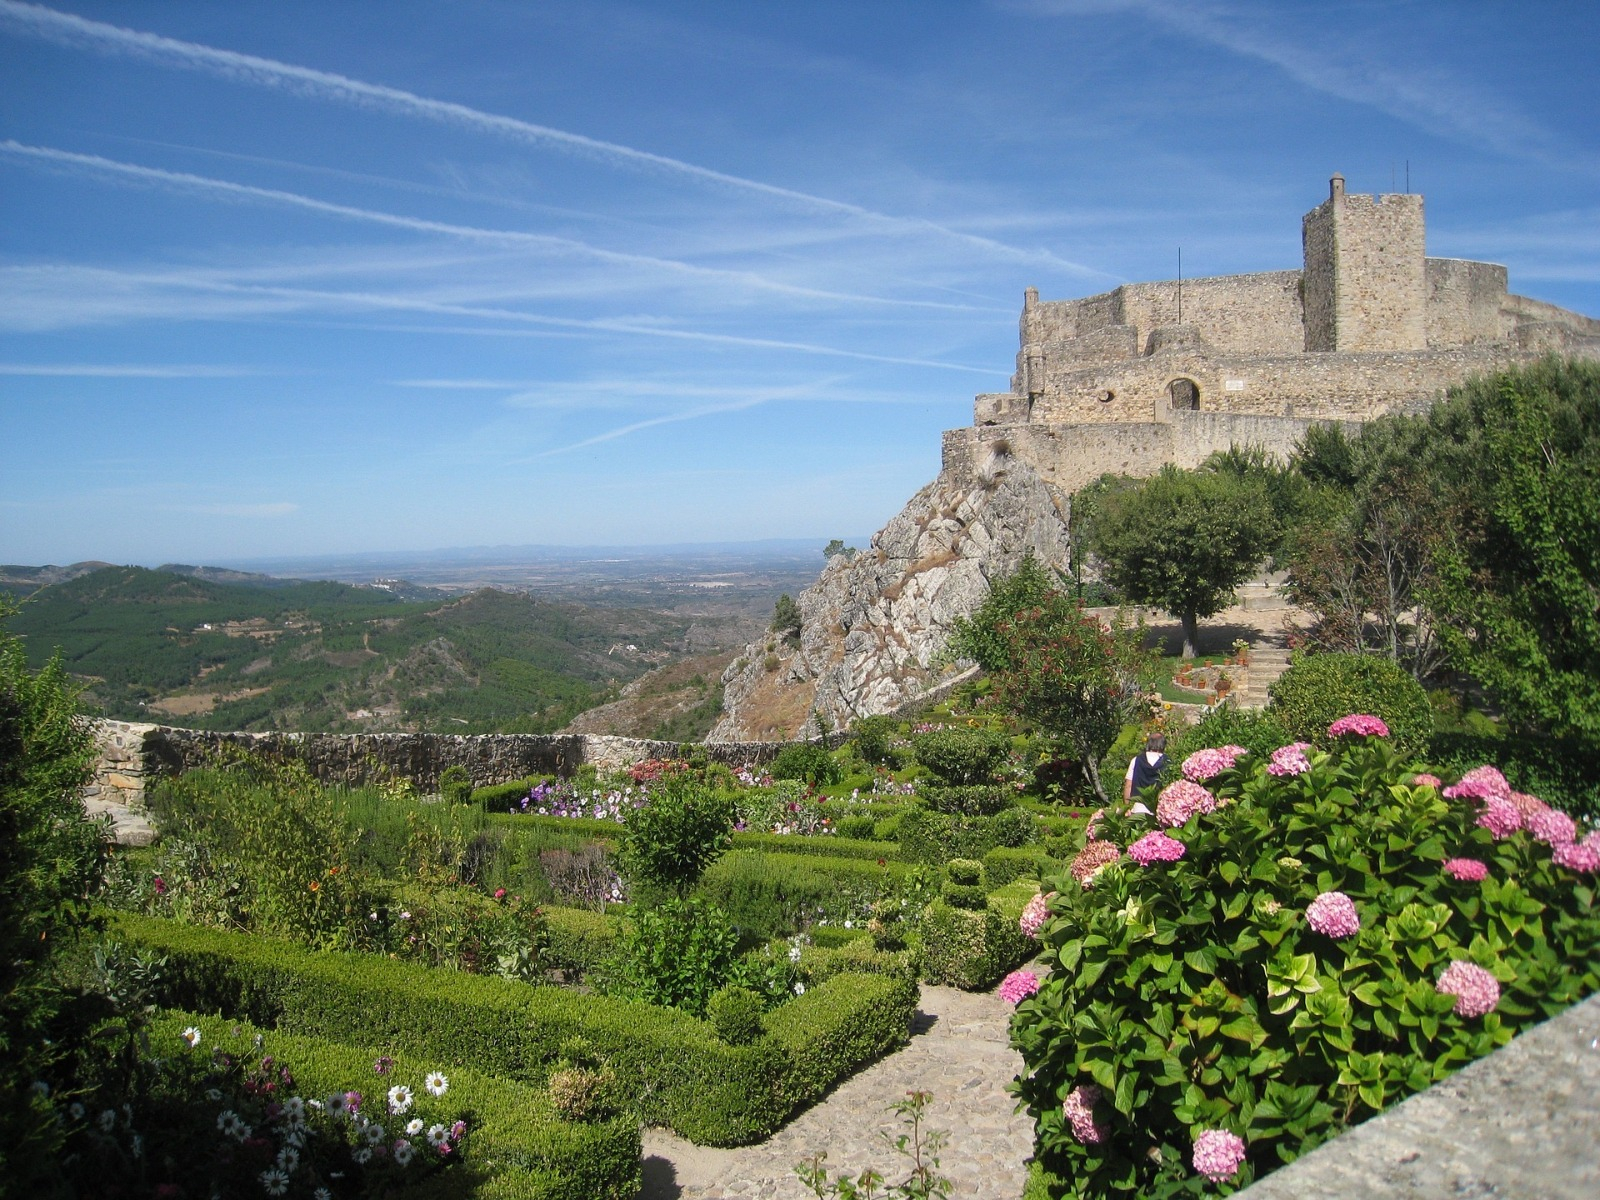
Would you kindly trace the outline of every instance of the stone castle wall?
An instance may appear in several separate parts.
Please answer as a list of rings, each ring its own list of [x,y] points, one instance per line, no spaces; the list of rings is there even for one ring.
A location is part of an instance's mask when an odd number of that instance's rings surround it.
[[[1307,314],[1304,350],[1345,352],[1423,350],[1428,344],[1428,329],[1423,198],[1419,195],[1346,195],[1342,176],[1333,176],[1329,199],[1306,215],[1303,221],[1304,291]],[[1451,329],[1447,336],[1450,345],[1462,344],[1462,333]]]
[[[449,766],[463,766],[476,786],[507,782],[538,774],[572,775],[580,765],[591,764],[604,774],[646,759],[678,756],[680,743],[593,735],[312,734],[281,732],[212,732],[138,723],[97,721],[94,729],[100,752],[93,779],[84,795],[135,810],[144,809],[146,788],[156,780],[206,765],[226,746],[242,749],[269,759],[301,762],[323,783],[354,787],[389,778],[407,778],[423,793],[437,792],[440,774]],[[770,762],[787,742],[730,742],[704,746],[709,758],[735,767]]]

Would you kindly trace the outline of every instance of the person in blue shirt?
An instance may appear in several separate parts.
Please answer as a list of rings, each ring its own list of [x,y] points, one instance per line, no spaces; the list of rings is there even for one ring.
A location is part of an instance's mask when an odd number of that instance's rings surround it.
[[[1166,737],[1159,733],[1149,735],[1145,750],[1131,759],[1125,776],[1123,798],[1130,799],[1147,787],[1158,783],[1166,762],[1165,751]],[[1137,805],[1133,811],[1149,811],[1142,805]]]

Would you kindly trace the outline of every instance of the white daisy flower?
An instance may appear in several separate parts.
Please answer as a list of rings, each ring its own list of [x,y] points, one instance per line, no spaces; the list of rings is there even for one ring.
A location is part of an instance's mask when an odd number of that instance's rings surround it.
[[[86,1114],[85,1106],[80,1102],[75,1101],[70,1104],[68,1108],[68,1114],[74,1120],[82,1120]]]
[[[259,1178],[266,1193],[270,1196],[282,1196],[287,1192],[289,1185],[289,1175],[279,1168],[274,1167],[262,1172]]]
[[[116,1123],[116,1112],[110,1108],[102,1111],[98,1118],[98,1124],[101,1130],[108,1133],[114,1130]]]
[[[283,1115],[292,1122],[297,1122],[304,1119],[306,1111],[306,1104],[303,1098],[299,1096],[292,1096],[283,1102]]]
[[[364,1133],[365,1139],[369,1145],[376,1146],[382,1143],[385,1137],[385,1130],[381,1125],[375,1124],[371,1124],[365,1129]]]
[[[430,1144],[436,1147],[445,1144],[448,1140],[448,1128],[442,1124],[435,1124],[428,1129],[427,1136]]]
[[[804,994],[806,990],[804,983],[797,981],[794,985],[794,992],[796,996],[800,996]]]
[[[415,1150],[409,1141],[401,1140],[396,1143],[393,1150],[393,1154],[396,1165],[403,1168],[409,1165],[414,1156]]]
[[[284,1145],[278,1152],[275,1159],[277,1167],[291,1175],[299,1164],[299,1151],[291,1145]]]
[[[216,1123],[217,1129],[222,1132],[227,1133],[230,1129],[238,1120],[237,1114],[232,1109],[227,1109],[219,1113]]]
[[[421,1133],[424,1128],[424,1121],[419,1117],[413,1117],[407,1124],[404,1131],[409,1136],[415,1136]]]
[[[332,1194],[327,1187],[318,1187],[313,1194],[313,1200],[332,1200]]]
[[[436,1071],[427,1075],[425,1082],[425,1088],[432,1096],[441,1097],[448,1091],[449,1082],[446,1076]]]
[[[182,1037],[190,1049],[196,1048],[200,1043],[202,1039],[202,1034],[200,1029],[194,1025],[186,1028],[182,1031]]]
[[[372,1151],[370,1147],[362,1146],[352,1152],[352,1158],[359,1164],[366,1164],[372,1158]]]
[[[390,1112],[397,1114],[403,1113],[411,1107],[413,1102],[413,1093],[408,1086],[400,1084],[390,1088],[387,1095]]]

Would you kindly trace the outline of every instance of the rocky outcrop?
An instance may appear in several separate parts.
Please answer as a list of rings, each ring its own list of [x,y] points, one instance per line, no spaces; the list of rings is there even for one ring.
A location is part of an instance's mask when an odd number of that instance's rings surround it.
[[[1013,571],[1030,548],[1042,562],[1065,565],[1068,550],[1067,499],[998,441],[976,471],[946,471],[916,495],[861,554],[833,556],[819,579],[797,599],[803,623],[797,643],[772,637],[751,644],[724,674],[724,715],[710,735],[709,741],[785,739],[817,732],[817,713],[830,728],[841,729],[860,717],[890,712],[920,698],[963,667],[940,657],[953,621],[981,605],[992,578]]]

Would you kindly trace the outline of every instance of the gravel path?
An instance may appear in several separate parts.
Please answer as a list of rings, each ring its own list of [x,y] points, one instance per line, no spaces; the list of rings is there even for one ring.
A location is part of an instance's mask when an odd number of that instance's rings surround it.
[[[1032,1124],[1004,1088],[1021,1069],[1021,1059],[1006,1043],[1011,1006],[994,996],[924,985],[909,1045],[853,1077],[761,1144],[733,1150],[702,1149],[662,1129],[645,1129],[642,1200],[806,1200],[813,1195],[794,1174],[795,1165],[824,1150],[830,1174],[846,1169],[853,1176],[870,1165],[894,1184],[905,1176],[904,1162],[886,1142],[907,1128],[886,1108],[912,1090],[927,1090],[934,1096],[924,1123],[928,1129],[948,1131],[949,1141],[941,1153],[941,1173],[952,1180],[951,1200],[1018,1200],[1032,1149]]]

